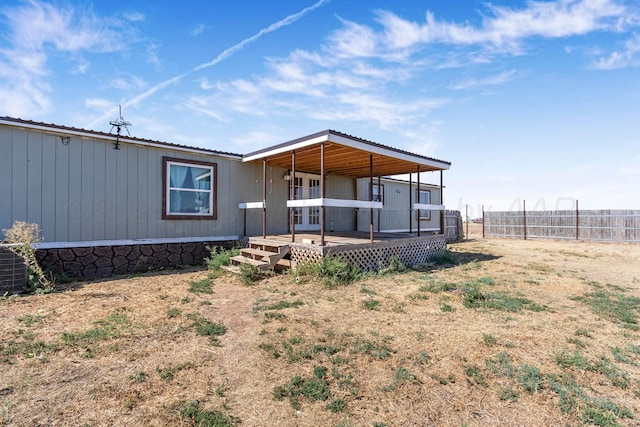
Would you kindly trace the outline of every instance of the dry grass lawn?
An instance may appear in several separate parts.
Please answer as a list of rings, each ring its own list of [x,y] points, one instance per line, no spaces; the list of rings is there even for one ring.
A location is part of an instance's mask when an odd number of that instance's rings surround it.
[[[73,284],[52,294],[0,300],[0,426],[178,426],[182,425],[307,426],[406,426],[451,425],[461,426],[640,425],[640,245],[562,241],[482,240],[475,225],[469,241],[449,246],[459,265],[367,278],[344,287],[328,288],[311,277],[275,276],[248,286],[229,273],[207,281],[208,271],[193,271]]]

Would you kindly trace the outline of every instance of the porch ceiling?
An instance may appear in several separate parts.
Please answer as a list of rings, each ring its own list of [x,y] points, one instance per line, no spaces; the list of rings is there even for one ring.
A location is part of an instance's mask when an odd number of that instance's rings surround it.
[[[269,166],[281,167],[287,169],[291,168],[292,153],[295,149],[296,157],[295,170],[300,171],[321,174],[321,144],[324,143],[325,151],[325,173],[330,174],[357,177],[368,177],[370,173],[370,155],[373,155],[373,175],[378,176],[383,176],[404,174],[416,171],[418,164],[421,171],[432,171],[449,169],[450,163],[386,146],[334,131],[328,130],[248,154],[242,157],[244,162],[261,162],[266,158]]]

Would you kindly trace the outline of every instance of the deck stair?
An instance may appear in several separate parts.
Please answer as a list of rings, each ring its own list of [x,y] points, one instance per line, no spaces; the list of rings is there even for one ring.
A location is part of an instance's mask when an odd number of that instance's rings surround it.
[[[261,239],[251,239],[249,242],[249,247],[240,250],[240,255],[231,258],[231,266],[239,267],[242,264],[249,264],[263,270],[273,269],[274,270],[281,270],[290,268],[290,261],[285,259],[289,252],[289,244]]]

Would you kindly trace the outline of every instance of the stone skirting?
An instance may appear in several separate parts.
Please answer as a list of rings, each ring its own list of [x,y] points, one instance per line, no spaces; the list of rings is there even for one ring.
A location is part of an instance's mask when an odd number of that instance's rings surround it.
[[[176,268],[189,265],[201,265],[209,254],[208,247],[220,246],[227,248],[232,246],[235,242],[227,241],[225,242],[200,242],[102,246],[66,248],[42,249],[36,250],[36,257],[42,268],[55,274],[62,275],[72,278],[91,279],[108,277],[113,275],[126,274],[171,268]]]

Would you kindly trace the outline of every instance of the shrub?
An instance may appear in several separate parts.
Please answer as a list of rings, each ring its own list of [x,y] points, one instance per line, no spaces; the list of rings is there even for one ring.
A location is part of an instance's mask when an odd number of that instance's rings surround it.
[[[389,260],[389,264],[387,267],[379,269],[378,275],[387,275],[401,273],[408,271],[408,269],[406,265],[396,257],[391,257]]]
[[[239,249],[235,248],[229,249],[223,249],[219,247],[213,247],[209,248],[210,252],[210,256],[204,260],[211,271],[219,271],[222,266],[226,266],[230,265],[230,258],[240,254]]]
[[[23,222],[25,221],[15,221],[10,229],[2,229],[5,236],[4,242],[10,244],[8,248],[19,256],[23,258],[27,267],[27,282],[26,291],[30,293],[35,293],[42,294],[54,291],[54,285],[45,275],[36,258],[34,245],[42,241],[38,224]]]
[[[240,278],[243,283],[247,285],[250,285],[257,281],[262,279],[267,276],[267,273],[257,267],[250,264],[243,264],[245,263],[239,265],[240,273]]]

